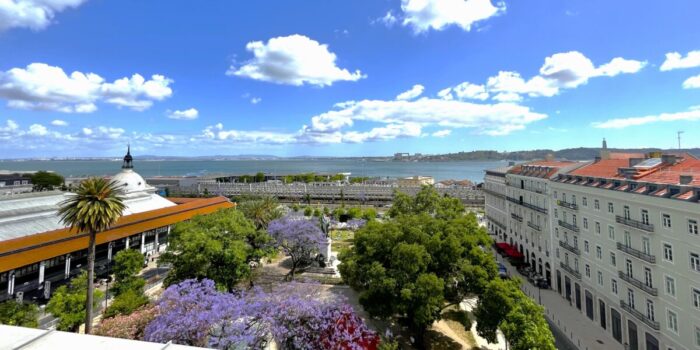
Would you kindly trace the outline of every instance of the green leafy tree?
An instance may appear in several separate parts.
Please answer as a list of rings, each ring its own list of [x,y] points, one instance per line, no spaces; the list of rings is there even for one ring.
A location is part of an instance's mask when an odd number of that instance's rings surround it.
[[[377,211],[373,208],[369,207],[371,208],[366,208],[362,213],[361,218],[369,222],[370,221],[375,220],[377,217]]]
[[[58,214],[62,223],[68,226],[78,234],[89,233],[87,264],[87,284],[85,306],[85,333],[90,334],[92,327],[92,314],[94,282],[95,243],[97,233],[104,231],[117,222],[125,208],[121,191],[115,182],[110,181],[97,177],[92,177],[82,181],[73,194],[59,204]]]
[[[358,207],[351,207],[350,209],[349,207],[346,213],[349,219],[353,219],[360,218],[362,215],[362,209]]]
[[[160,262],[172,264],[172,268],[165,280],[166,285],[174,284],[186,279],[209,279],[214,280],[219,288],[232,291],[238,282],[250,276],[251,270],[250,265],[271,254],[271,238],[265,231],[257,230],[251,221],[246,218],[239,210],[232,209],[223,209],[211,214],[194,216],[191,220],[176,224],[171,231],[168,249],[160,258]]]
[[[262,172],[257,172],[255,176],[255,182],[260,183],[264,182],[265,180],[265,174]]]
[[[308,206],[306,208],[305,206],[304,212],[304,216],[308,216],[306,217],[312,216],[313,212],[313,208],[312,208]]]
[[[265,197],[261,199],[245,201],[239,204],[238,209],[243,213],[245,217],[252,221],[258,230],[266,230],[269,223],[273,220],[280,218],[283,214],[279,207],[279,202],[274,197]]]
[[[115,297],[112,303],[105,312],[104,318],[112,317],[118,314],[129,314],[149,301],[144,292],[145,280],[137,275],[143,266],[144,258],[140,252],[132,249],[119,251],[115,256],[115,264],[113,269],[115,278],[115,283],[113,289]]]
[[[52,172],[42,171],[38,171],[30,176],[34,191],[40,191],[51,190],[64,184],[64,177],[58,174]]]
[[[65,331],[77,331],[80,325],[85,321],[86,307],[87,300],[91,300],[90,308],[96,307],[99,302],[103,297],[103,293],[99,290],[94,290],[88,299],[87,276],[87,271],[72,279],[69,285],[65,285],[61,286],[55,290],[52,297],[47,305],[46,310],[59,319],[57,329]],[[90,324],[93,319],[88,319]],[[86,333],[87,331],[87,323],[86,325]]]
[[[35,304],[27,303],[20,303],[14,300],[10,300],[0,303],[0,324],[15,326],[29,327],[34,328],[38,327],[38,308]]]

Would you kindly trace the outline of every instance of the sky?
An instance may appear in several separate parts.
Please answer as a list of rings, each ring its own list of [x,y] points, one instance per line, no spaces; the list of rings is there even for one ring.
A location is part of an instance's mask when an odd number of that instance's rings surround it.
[[[693,0],[664,1],[590,0],[305,0],[207,1],[161,0],[0,0],[0,158],[120,156],[129,142],[135,154],[183,156],[261,154],[284,156],[379,156],[402,152],[431,154],[488,149],[502,151],[596,147],[606,138],[610,147],[677,147],[677,131],[682,131],[682,147],[700,147],[700,27],[697,23],[700,2]]]

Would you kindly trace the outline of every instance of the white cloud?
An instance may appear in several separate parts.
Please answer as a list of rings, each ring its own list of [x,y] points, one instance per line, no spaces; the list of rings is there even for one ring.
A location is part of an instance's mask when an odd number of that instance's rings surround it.
[[[181,120],[193,120],[198,118],[198,110],[194,108],[188,108],[190,109],[182,110],[168,111],[168,118],[172,119]]]
[[[490,0],[402,0],[401,9],[403,13],[403,25],[407,26],[411,26],[416,33],[426,32],[431,29],[436,30],[442,30],[451,25],[455,25],[466,31],[470,31],[473,24],[497,15],[505,11],[505,5],[502,3],[497,3],[495,7]]]
[[[28,134],[30,135],[39,136],[43,136],[47,134],[48,134],[48,129],[44,126],[40,124],[32,124],[29,128]]]
[[[396,98],[398,100],[410,100],[414,99],[418,97],[422,94],[424,90],[424,86],[420,85],[421,84],[416,84],[410,89],[406,91],[399,94]]]
[[[700,120],[700,109],[695,109],[691,108],[687,111],[672,113],[664,113],[639,117],[620,118],[612,119],[606,121],[593,123],[592,125],[597,128],[610,128],[617,129],[646,124],[660,122],[685,121],[696,121]]]
[[[66,121],[58,119],[51,121],[51,125],[56,126],[66,126],[69,124]]]
[[[150,80],[145,80],[140,74],[135,74],[130,78],[122,78],[111,83],[107,82],[99,75],[92,73],[84,73],[76,71],[69,75],[64,72],[62,68],[48,65],[43,63],[33,63],[24,68],[13,68],[4,72],[0,72],[0,98],[8,99],[8,106],[12,108],[38,110],[47,110],[66,113],[91,113],[97,110],[96,102],[103,102],[140,111],[147,109],[156,101],[163,100],[171,95],[172,91],[169,84],[173,81],[161,75],[153,75]]]
[[[700,50],[696,50],[694,51],[690,51],[685,57],[681,54],[677,52],[672,52],[665,54],[666,58],[660,67],[660,71],[667,71],[677,69],[691,68],[700,66]]]
[[[468,82],[464,82],[450,89],[444,89],[437,94],[444,99],[453,98],[453,92],[456,98],[462,99],[466,98],[484,100],[490,98],[495,101],[502,102],[520,102],[524,96],[533,97],[550,97],[559,94],[562,89],[572,89],[587,83],[591,78],[604,76],[611,77],[621,74],[630,74],[638,72],[648,64],[644,61],[631,60],[617,57],[606,63],[596,67],[591,60],[579,52],[571,51],[572,52],[557,53],[546,58],[537,75],[526,80],[518,72],[510,71],[500,71],[497,75],[489,77],[484,86]]]
[[[700,75],[696,75],[696,76],[691,77],[684,81],[683,84],[683,88],[685,89],[700,88]]]
[[[261,102],[262,100],[262,98],[257,97],[253,97],[250,99],[250,103],[253,104],[257,104]]]
[[[277,37],[269,39],[267,43],[260,41],[249,42],[246,46],[247,50],[253,53],[254,57],[239,67],[231,66],[227,72],[228,75],[233,75],[262,81],[299,86],[306,84],[320,86],[329,86],[338,81],[356,81],[365,77],[358,69],[352,73],[346,69],[339,68],[336,64],[336,55],[328,50],[328,46],[302,35],[296,34],[284,37]]]
[[[434,137],[438,137],[440,138],[445,137],[450,135],[452,131],[451,129],[443,129],[445,130],[440,130],[432,133],[433,138]]]
[[[68,8],[76,8],[87,0],[2,0],[0,3],[0,32],[13,28],[28,28],[36,31],[44,29],[51,24],[56,14]]]
[[[392,11],[388,11],[383,17],[379,18],[373,22],[379,22],[390,28],[394,26],[398,21],[397,17],[394,15]]]

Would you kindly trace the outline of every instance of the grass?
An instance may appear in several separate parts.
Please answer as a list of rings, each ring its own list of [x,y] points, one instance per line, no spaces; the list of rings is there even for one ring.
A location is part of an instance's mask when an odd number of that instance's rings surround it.
[[[334,230],[330,232],[330,236],[332,240],[331,247],[332,251],[339,252],[344,248],[349,248],[353,243],[354,236],[354,232],[350,230]]]

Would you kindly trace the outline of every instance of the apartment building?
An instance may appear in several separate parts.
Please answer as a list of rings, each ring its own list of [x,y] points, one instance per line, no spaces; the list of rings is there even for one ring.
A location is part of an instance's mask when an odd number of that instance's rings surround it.
[[[509,215],[506,203],[506,173],[511,169],[514,164],[510,164],[509,166],[488,170],[486,172],[482,189],[485,195],[485,202],[486,220],[488,232],[502,242],[504,241],[503,237],[507,234],[507,226]]]
[[[700,161],[689,154],[611,154],[604,149],[599,159],[567,172],[560,172],[551,182],[552,205],[554,226],[556,282],[553,287],[565,298],[571,301],[572,308],[599,325],[601,331],[610,333],[620,344],[620,349],[672,350],[689,349],[700,349],[700,236],[697,229],[700,219]]]

